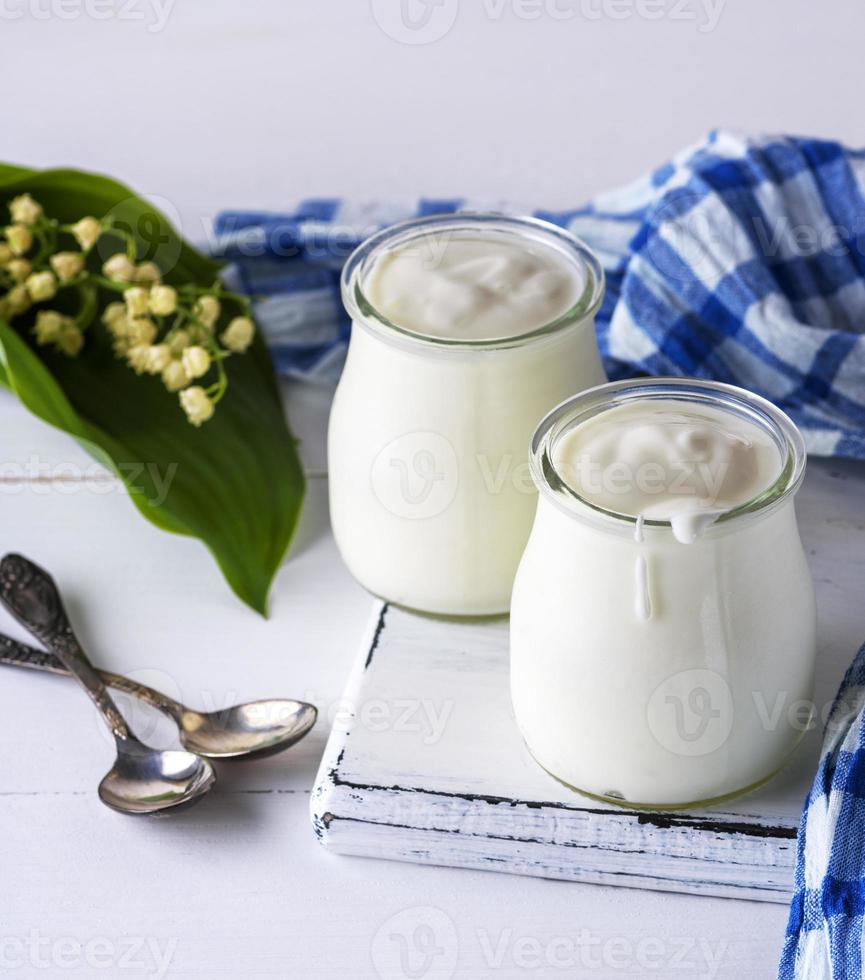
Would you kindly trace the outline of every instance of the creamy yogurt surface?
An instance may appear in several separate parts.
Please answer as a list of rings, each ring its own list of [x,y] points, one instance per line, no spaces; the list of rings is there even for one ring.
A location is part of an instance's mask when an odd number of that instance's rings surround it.
[[[557,319],[577,302],[584,285],[573,261],[554,248],[521,236],[440,234],[424,235],[381,254],[364,279],[364,291],[371,304],[393,324],[420,335],[463,340],[487,340],[504,339],[525,334]]]
[[[553,463],[561,478],[586,501],[606,510],[637,518],[670,522],[676,539],[688,544],[722,514],[757,497],[777,480],[784,464],[777,446],[765,430],[734,412],[670,398],[616,406],[593,417],[560,436],[553,448]]]

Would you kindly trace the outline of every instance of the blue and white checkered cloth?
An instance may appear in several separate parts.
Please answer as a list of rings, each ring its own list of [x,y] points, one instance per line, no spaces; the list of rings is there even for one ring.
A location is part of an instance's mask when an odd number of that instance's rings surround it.
[[[606,270],[608,286],[597,324],[600,347],[611,379],[641,374],[697,376],[741,385],[774,401],[796,420],[812,454],[865,458],[865,154],[828,141],[788,137],[749,139],[718,131],[650,175],[573,211],[551,212],[501,202],[464,199],[358,204],[332,200],[308,201],[288,214],[225,212],[217,218],[217,254],[233,260],[234,285],[261,298],[255,308],[280,373],[331,382],[338,378],[351,328],[339,297],[339,271],[350,250],[379,228],[413,216],[467,210],[531,213],[573,231],[594,249]],[[845,677],[826,731],[823,757],[805,808],[798,840],[796,887],[780,969],[780,980],[861,980],[865,882],[865,646]]]
[[[380,227],[414,216],[470,209],[532,214],[571,230],[595,250],[607,271],[608,289],[597,321],[600,347],[611,379],[641,374],[694,376],[738,384],[765,396],[787,411],[802,429],[810,453],[865,458],[865,151],[852,151],[834,142],[788,137],[750,139],[718,131],[650,175],[572,211],[545,211],[497,201],[465,199],[354,203],[334,199],[306,201],[290,213],[223,212],[216,221],[216,254],[234,260],[235,286],[262,297],[255,308],[280,373],[334,382],[342,366],[350,328],[339,297],[339,270],[353,248]]]
[[[820,763],[805,805],[798,836],[794,893],[779,972],[779,980],[863,980],[863,923],[865,919],[865,719],[865,649],[863,645],[844,678],[827,723]]]

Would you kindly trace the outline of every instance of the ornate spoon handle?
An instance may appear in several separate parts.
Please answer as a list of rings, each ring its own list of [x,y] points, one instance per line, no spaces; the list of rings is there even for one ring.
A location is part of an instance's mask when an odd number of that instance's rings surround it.
[[[48,573],[22,556],[11,554],[0,560],[0,600],[17,620],[54,653],[71,674],[77,678],[102,714],[117,739],[129,741],[134,739],[122,715],[110,696],[103,680],[89,662],[74,633],[63,606],[55,583]]]
[[[71,678],[71,673],[54,654],[32,647],[0,633],[0,664],[24,667]],[[163,693],[122,675],[103,670],[97,670],[106,686],[133,696],[164,712],[176,720],[180,720],[183,710],[182,705]]]
[[[36,648],[15,640],[5,635],[0,634],[0,662],[10,665],[26,667],[65,676],[71,676],[69,672],[53,654]]]

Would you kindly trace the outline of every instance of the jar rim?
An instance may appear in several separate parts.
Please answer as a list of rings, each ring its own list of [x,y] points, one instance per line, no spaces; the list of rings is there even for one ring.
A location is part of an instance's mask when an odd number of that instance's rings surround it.
[[[492,212],[459,211],[454,213],[412,218],[387,227],[369,237],[353,251],[344,265],[341,276],[341,291],[343,302],[353,322],[369,327],[390,338],[432,348],[468,350],[488,350],[515,347],[552,334],[591,319],[595,314],[603,298],[605,283],[604,271],[597,257],[585,243],[561,227],[537,218]],[[383,250],[434,233],[440,229],[455,232],[482,230],[542,241],[573,260],[583,279],[583,289],[573,304],[556,318],[522,333],[500,338],[469,339],[444,337],[420,333],[394,323],[374,307],[362,289],[364,275]]]
[[[756,515],[765,515],[797,492],[804,477],[806,458],[804,438],[792,419],[770,401],[743,388],[720,382],[672,377],[655,377],[611,382],[594,387],[565,400],[548,413],[537,426],[531,440],[529,461],[533,481],[540,492],[575,518],[626,528],[632,533],[638,522],[644,527],[671,527],[671,520],[643,518],[605,508],[587,499],[563,480],[553,461],[552,452],[554,445],[563,434],[590,418],[612,408],[637,401],[668,400],[688,401],[727,410],[756,424],[769,433],[781,452],[782,468],[776,480],[754,497],[724,512],[713,523],[710,529]]]

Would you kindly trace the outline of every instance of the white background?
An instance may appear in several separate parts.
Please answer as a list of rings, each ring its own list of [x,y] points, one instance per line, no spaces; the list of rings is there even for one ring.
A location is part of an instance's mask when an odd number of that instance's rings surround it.
[[[633,178],[716,127],[820,135],[865,144],[860,44],[865,33],[865,6],[855,0],[819,4],[806,0],[521,0],[440,0],[432,24],[455,22],[440,40],[419,46],[396,42],[381,29],[368,0],[313,2],[266,0],[166,0],[168,8],[155,8],[156,0],[93,0],[120,15],[125,5],[142,20],[87,17],[87,0],[0,0],[0,71],[5,99],[2,122],[3,156],[35,165],[72,164],[120,175],[135,188],[170,199],[188,216],[226,206],[275,207],[305,196],[502,196],[549,208],[574,206],[590,195]],[[400,0],[374,0],[378,19],[389,26]],[[73,19],[35,17],[66,4]],[[704,3],[720,13],[714,31]]]
[[[159,534],[141,521],[121,494],[101,494],[57,475],[56,465],[87,466],[86,456],[1,397],[0,462],[24,465],[35,455],[38,474],[7,481],[0,504],[0,548],[18,548],[47,564],[73,594],[72,612],[101,663],[130,672],[149,671],[192,701],[286,694],[313,699],[324,708],[321,725],[292,755],[224,773],[217,795],[175,822],[127,822],[100,807],[93,791],[111,756],[86,700],[65,684],[8,671],[0,679],[0,938],[9,976],[153,976],[147,957],[123,970],[117,951],[131,936],[174,944],[168,976],[179,978],[407,977],[387,959],[388,936],[428,923],[448,953],[426,977],[444,980],[451,958],[458,977],[771,977],[787,916],[784,907],[661,895],[333,857],[317,848],[305,812],[316,766],[370,603],[339,563],[327,524],[325,479],[312,479],[297,548],[276,582],[273,619],[266,623],[237,606],[199,545]],[[132,0],[0,0],[1,153],[7,160],[34,165],[75,165],[111,173],[180,210],[186,235],[201,239],[205,220],[222,207],[283,207],[302,197],[501,196],[536,206],[568,207],[655,166],[714,127],[797,132],[865,143],[861,52],[865,7],[857,1],[818,4],[804,0],[727,0],[712,31],[713,6],[562,0],[538,5],[444,0],[430,25],[454,24],[427,45],[398,25],[393,3],[341,2],[174,0],[163,26],[152,3]],[[321,475],[326,391],[286,390],[308,470]],[[114,944],[107,966],[62,952],[68,937]],[[588,951],[568,970],[552,964],[580,938]]]

